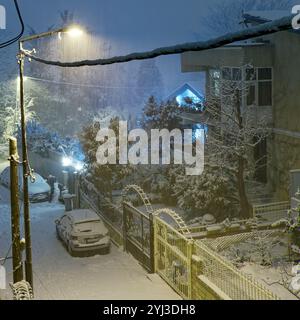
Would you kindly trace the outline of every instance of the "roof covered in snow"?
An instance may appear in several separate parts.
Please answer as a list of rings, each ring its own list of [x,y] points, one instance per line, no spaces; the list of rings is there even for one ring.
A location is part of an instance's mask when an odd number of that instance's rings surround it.
[[[176,99],[179,105],[184,104],[184,99],[189,98],[193,100],[191,101],[198,102],[202,102],[204,98],[204,97],[200,92],[193,88],[190,84],[186,83],[177,89],[170,95],[167,98],[167,100],[172,100]]]

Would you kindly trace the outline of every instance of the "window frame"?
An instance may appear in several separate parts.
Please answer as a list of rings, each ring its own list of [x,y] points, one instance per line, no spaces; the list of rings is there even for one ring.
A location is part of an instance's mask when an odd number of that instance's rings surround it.
[[[242,67],[222,66],[220,69],[221,79],[219,80],[224,81],[241,81],[239,80],[234,80],[233,77],[233,70],[236,69],[241,68],[242,80],[250,86],[254,86],[255,88],[255,100],[253,104],[248,104],[247,99],[248,97],[246,93],[242,95],[242,103],[243,107],[247,107],[256,106],[262,108],[272,107],[274,102],[274,68],[272,67],[253,67],[256,73],[256,78],[253,80],[248,80],[246,79],[247,73],[246,75],[246,70],[252,68]],[[271,104],[265,105],[259,105],[259,84],[262,83],[267,83],[265,82],[271,83]],[[271,71],[271,78],[269,79],[260,80],[259,77],[259,70],[261,69],[270,69]],[[229,79],[224,79],[223,76],[223,70],[226,69],[231,69],[231,80]]]

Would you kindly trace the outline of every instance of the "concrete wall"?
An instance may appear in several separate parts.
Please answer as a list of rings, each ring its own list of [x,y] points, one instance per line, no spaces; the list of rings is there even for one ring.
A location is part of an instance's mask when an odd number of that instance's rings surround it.
[[[300,121],[299,117],[300,105],[300,69],[299,71],[300,63],[300,35],[292,32],[281,32],[275,37],[274,56],[274,125],[276,128],[287,129],[291,131],[300,131]]]
[[[269,180],[273,190],[275,191],[277,200],[281,200],[284,201],[289,199],[290,193],[290,170],[294,170],[300,168],[300,139],[296,139],[291,137],[280,135],[274,135],[273,140],[270,144],[270,158],[268,171],[269,175]]]
[[[270,167],[270,178],[272,186],[276,191],[277,197],[281,200],[287,200],[289,196],[290,176],[290,170],[296,169],[300,169],[300,137],[293,133],[300,132],[300,72],[299,68],[300,64],[300,35],[293,32],[279,32],[274,37],[274,70],[273,74],[274,78],[273,87],[273,114],[274,128],[281,129],[279,133],[277,130],[273,137]]]
[[[194,72],[205,71],[211,68],[219,68],[223,66],[239,67],[244,65],[250,63],[257,67],[271,67],[273,64],[273,46],[270,44],[260,44],[252,46],[248,45],[243,47],[233,46],[229,46],[221,48],[197,52],[189,52],[182,54],[181,59],[182,72]]]

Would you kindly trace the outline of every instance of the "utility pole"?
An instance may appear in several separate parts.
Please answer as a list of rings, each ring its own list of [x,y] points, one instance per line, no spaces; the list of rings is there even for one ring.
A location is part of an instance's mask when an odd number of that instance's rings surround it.
[[[25,113],[24,90],[24,55],[21,50],[22,50],[22,41],[19,44],[19,56],[18,56],[20,84],[20,102],[21,120],[22,142],[22,153],[23,175],[23,192],[24,214],[24,226],[26,251],[25,270],[26,280],[31,286],[33,289],[33,282],[32,259],[31,229],[30,212],[29,194],[28,183],[28,179],[31,174],[28,162],[27,140],[26,131],[26,117]]]
[[[19,200],[19,181],[18,176],[19,158],[17,148],[17,140],[14,138],[9,138],[9,145],[10,155],[9,159],[10,163],[10,173],[11,207],[11,216],[12,238],[12,246],[13,268],[13,282],[17,283],[23,280],[23,273],[22,258],[20,244],[20,223]]]
[[[28,161],[27,139],[26,134],[26,118],[24,96],[24,68],[25,52],[29,52],[23,49],[23,44],[26,42],[48,37],[62,33],[68,33],[74,37],[80,36],[82,34],[82,30],[75,26],[71,27],[61,28],[57,30],[50,31],[43,33],[26,37],[19,40],[19,45],[18,62],[19,66],[20,88],[20,102],[21,120],[22,142],[22,154],[23,176],[23,193],[24,215],[24,227],[26,246],[26,255],[25,268],[26,280],[31,286],[33,289],[33,280],[32,257],[31,230],[30,211],[29,196],[28,181],[29,177],[33,178],[31,170]]]

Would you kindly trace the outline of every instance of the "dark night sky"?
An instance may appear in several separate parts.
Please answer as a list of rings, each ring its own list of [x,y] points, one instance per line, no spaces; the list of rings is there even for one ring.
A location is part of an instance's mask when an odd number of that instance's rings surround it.
[[[59,22],[59,14],[62,10],[67,9],[74,12],[76,19],[83,25],[111,43],[113,54],[123,54],[131,52],[151,49],[161,46],[196,40],[194,32],[201,32],[201,17],[206,14],[213,1],[201,0],[19,0],[19,2],[26,25],[30,25],[38,32],[45,31],[50,26]],[[174,89],[185,82],[189,82],[201,89],[203,82],[200,74],[180,74],[180,56],[171,56],[158,59],[158,63],[164,77],[166,90]],[[14,7],[11,0],[0,0],[7,10],[7,31],[1,31],[1,38],[8,38],[18,32],[19,28]],[[0,64],[4,61],[0,58]]]
[[[39,31],[43,31],[48,27],[58,21],[59,12],[65,9],[73,11],[82,24],[85,25],[99,34],[119,43],[125,46],[139,50],[156,46],[171,44],[178,42],[193,40],[193,32],[198,30],[202,15],[207,13],[208,4],[211,5],[212,1],[202,0],[19,0],[25,21]],[[9,13],[8,25],[9,31],[15,29],[16,25],[14,17],[15,13],[11,4],[13,0],[0,0],[6,6]]]
[[[19,0],[20,7],[26,24],[31,26],[38,32],[44,31],[59,22],[59,13],[66,9],[74,13],[77,21],[111,44],[113,55],[125,54],[135,51],[140,51],[152,49],[162,46],[197,40],[195,34],[209,36],[202,20],[204,16],[210,15],[214,4],[220,2],[225,3],[231,0]],[[157,59],[165,84],[165,88],[169,92],[186,82],[190,83],[200,90],[203,88],[203,78],[201,74],[194,73],[186,74],[180,72],[180,56],[170,56]],[[8,39],[19,31],[19,26],[12,0],[0,0],[0,4],[5,5],[7,12],[7,31],[0,30],[0,39]],[[0,54],[0,67],[8,62],[3,50]],[[14,60],[14,54],[8,54]]]

